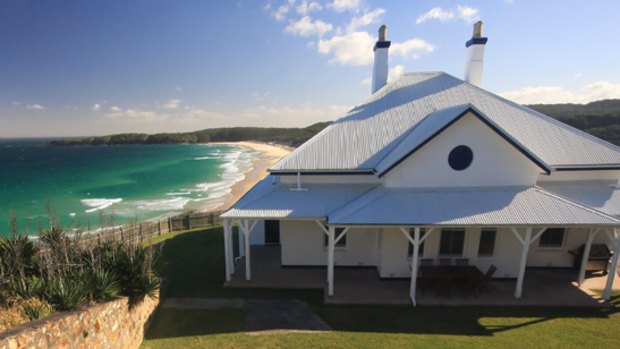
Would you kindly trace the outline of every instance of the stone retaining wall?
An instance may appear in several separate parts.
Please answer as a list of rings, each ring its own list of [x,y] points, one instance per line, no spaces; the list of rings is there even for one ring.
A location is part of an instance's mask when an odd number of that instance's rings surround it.
[[[143,340],[144,333],[148,326],[152,315],[160,300],[146,297],[144,301],[129,309],[127,297],[102,304],[95,305],[71,312],[56,313],[43,319],[22,325],[0,334],[0,349],[35,348],[68,348],[94,348],[114,348],[125,349],[138,348]]]

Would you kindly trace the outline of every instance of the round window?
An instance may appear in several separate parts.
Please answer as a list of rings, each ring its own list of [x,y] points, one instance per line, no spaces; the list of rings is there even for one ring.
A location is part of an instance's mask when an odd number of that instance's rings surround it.
[[[468,147],[464,145],[460,145],[451,150],[449,154],[448,161],[449,165],[453,170],[460,171],[465,169],[469,167],[473,160],[473,154],[472,150]]]

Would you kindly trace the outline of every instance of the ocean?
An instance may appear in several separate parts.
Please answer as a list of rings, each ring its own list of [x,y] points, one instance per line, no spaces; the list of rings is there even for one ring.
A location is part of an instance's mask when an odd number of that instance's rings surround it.
[[[49,140],[0,140],[0,235],[10,234],[10,212],[16,213],[19,233],[35,234],[49,226],[49,212],[66,228],[96,229],[103,224],[107,226],[145,220],[194,209],[209,209],[217,207],[229,199],[230,186],[244,177],[258,153],[248,148],[230,145],[143,145],[54,147],[46,145]]]

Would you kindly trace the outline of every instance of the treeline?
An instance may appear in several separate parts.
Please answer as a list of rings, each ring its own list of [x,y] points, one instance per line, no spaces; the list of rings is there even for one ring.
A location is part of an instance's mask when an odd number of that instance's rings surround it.
[[[251,127],[217,128],[185,133],[163,133],[150,135],[139,133],[120,134],[98,137],[90,137],[56,140],[51,142],[52,145],[64,146],[79,145],[115,145],[138,144],[168,144],[249,141],[274,142],[295,147],[301,144],[328,126],[332,122],[322,122],[303,128],[267,128]],[[587,104],[545,104],[527,105],[531,108],[588,133],[620,146],[620,99],[594,101]]]
[[[617,145],[620,145],[620,99],[612,99],[598,101],[585,104],[543,104],[529,105],[528,107],[555,118],[556,119],[595,136]]]
[[[50,145],[61,146],[92,145],[118,145],[141,144],[191,144],[200,143],[245,141],[274,142],[295,147],[300,145],[330,124],[332,122],[320,122],[304,128],[270,128],[248,127],[220,128],[207,129],[199,131],[183,133],[163,133],[155,134],[131,133],[94,137],[72,138],[51,141]]]

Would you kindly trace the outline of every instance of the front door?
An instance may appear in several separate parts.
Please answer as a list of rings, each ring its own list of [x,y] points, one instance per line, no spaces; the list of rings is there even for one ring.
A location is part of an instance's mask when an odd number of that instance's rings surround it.
[[[264,220],[265,226],[265,245],[280,245],[280,220]]]

